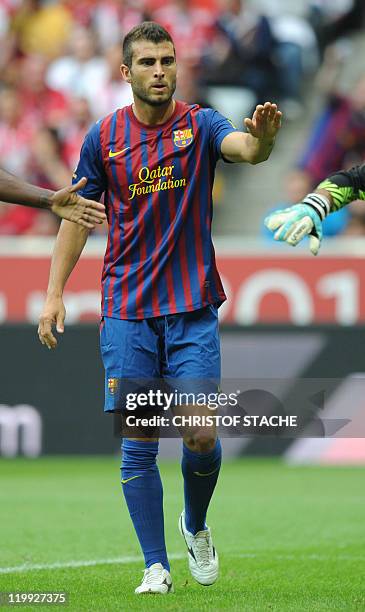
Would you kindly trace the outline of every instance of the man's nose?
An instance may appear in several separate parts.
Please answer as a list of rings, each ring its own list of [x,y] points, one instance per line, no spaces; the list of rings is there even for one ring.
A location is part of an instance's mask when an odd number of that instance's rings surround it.
[[[155,69],[155,77],[156,77],[160,78],[164,76],[164,69],[161,63],[162,62],[156,62]]]

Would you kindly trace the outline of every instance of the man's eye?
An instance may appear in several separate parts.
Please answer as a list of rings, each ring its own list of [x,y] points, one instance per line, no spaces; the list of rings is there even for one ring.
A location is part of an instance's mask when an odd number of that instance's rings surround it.
[[[167,65],[172,65],[174,63],[174,59],[172,58],[165,58],[167,59],[163,60],[163,63]]]

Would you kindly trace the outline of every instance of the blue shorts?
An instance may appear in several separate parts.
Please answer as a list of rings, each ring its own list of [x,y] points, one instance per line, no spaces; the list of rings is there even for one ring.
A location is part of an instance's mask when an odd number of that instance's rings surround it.
[[[180,391],[206,392],[217,391],[220,379],[220,347],[218,323],[218,310],[216,305],[211,304],[203,308],[193,311],[140,320],[124,320],[107,317],[102,317],[100,329],[101,354],[105,370],[105,402],[104,411],[113,412],[120,409],[116,401],[118,394],[127,392],[119,387],[126,385],[130,390],[131,381],[146,381],[145,388],[157,385],[163,380],[172,387],[179,387]]]

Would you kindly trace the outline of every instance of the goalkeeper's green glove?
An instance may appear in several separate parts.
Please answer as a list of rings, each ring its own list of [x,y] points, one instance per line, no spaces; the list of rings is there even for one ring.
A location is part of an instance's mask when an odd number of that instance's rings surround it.
[[[327,198],[320,194],[316,193],[312,193],[307,195],[302,202],[287,208],[278,210],[270,214],[264,221],[266,227],[275,233],[274,238],[279,241],[283,241],[292,246],[296,246],[305,236],[309,235],[309,242],[310,250],[313,255],[317,255],[319,251],[323,235],[322,226],[322,222],[330,211],[330,203]]]

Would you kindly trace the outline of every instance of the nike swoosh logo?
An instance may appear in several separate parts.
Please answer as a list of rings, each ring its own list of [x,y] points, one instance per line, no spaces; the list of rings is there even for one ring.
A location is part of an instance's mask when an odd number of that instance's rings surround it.
[[[193,558],[196,562],[196,558],[193,549],[190,547],[189,546],[184,534],[183,524],[182,519],[182,517],[180,517],[181,532],[183,536],[185,543],[187,547],[188,552]]]
[[[120,151],[112,151],[110,148],[109,153],[109,158],[113,158],[120,155],[129,149],[129,147],[127,147]]]
[[[194,472],[194,475],[206,477],[211,475],[218,471],[219,469],[220,468],[216,468],[216,469],[210,472],[206,473]]]
[[[141,477],[141,475],[138,475],[131,477],[127,479],[122,479],[121,482],[123,484],[125,484],[132,480],[136,479],[137,478]]]

